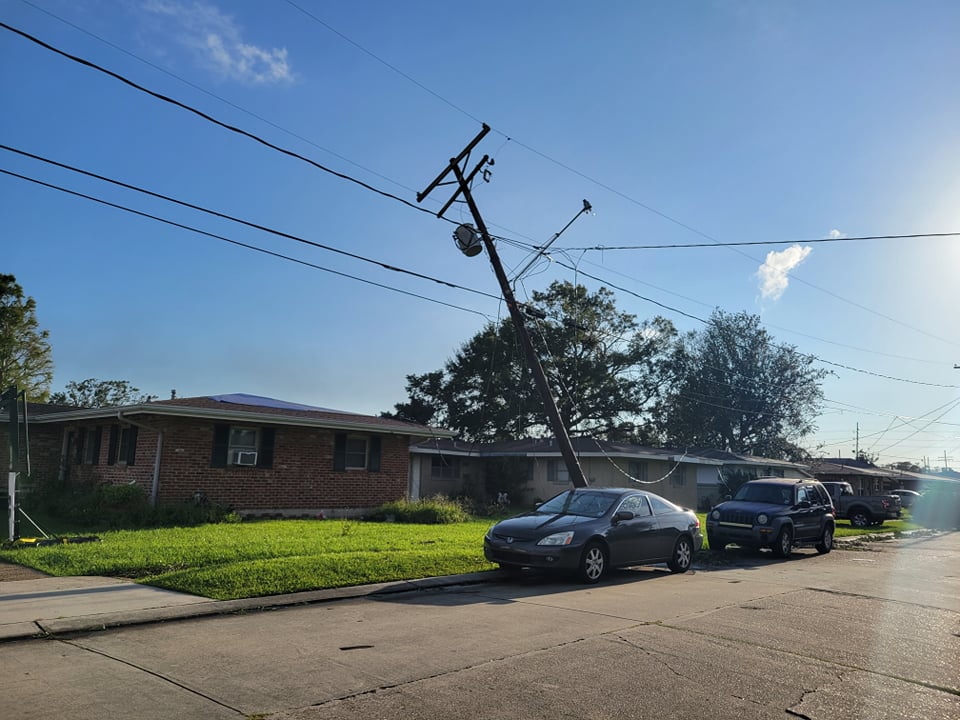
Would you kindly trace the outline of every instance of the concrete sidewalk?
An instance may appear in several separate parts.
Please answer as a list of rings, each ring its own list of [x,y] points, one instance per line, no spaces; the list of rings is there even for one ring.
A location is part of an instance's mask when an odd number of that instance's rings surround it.
[[[499,573],[492,571],[470,574],[366,585],[236,600],[220,601],[148,586],[116,578],[84,576],[70,577],[44,577],[26,580],[0,581],[0,641],[5,641],[102,630],[111,627],[143,624],[195,617],[226,614],[324,602],[370,595],[396,593],[444,586],[479,583],[499,578]]]

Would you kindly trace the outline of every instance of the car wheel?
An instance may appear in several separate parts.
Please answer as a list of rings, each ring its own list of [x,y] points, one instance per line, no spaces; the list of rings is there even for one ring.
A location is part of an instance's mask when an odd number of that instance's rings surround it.
[[[674,549],[673,556],[667,564],[672,573],[682,573],[687,571],[692,564],[693,546],[689,537],[683,535],[678,538]]]
[[[871,516],[866,511],[858,510],[851,514],[849,519],[852,526],[858,528],[867,528],[871,521]]]
[[[582,581],[592,584],[598,582],[605,572],[607,562],[606,553],[602,545],[596,542],[592,542],[587,545],[582,554],[579,569],[579,576]]]
[[[793,535],[792,530],[788,527],[783,527],[776,540],[773,550],[774,554],[778,557],[785,558],[789,558],[792,552],[793,542]]]
[[[832,550],[833,544],[833,528],[829,526],[826,526],[821,537],[819,542],[816,546],[816,550],[821,554],[827,554]]]

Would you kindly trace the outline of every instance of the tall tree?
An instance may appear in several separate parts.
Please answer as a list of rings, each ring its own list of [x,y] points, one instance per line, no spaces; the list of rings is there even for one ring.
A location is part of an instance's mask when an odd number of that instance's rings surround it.
[[[830,372],[813,366],[814,359],[798,352],[795,347],[775,343],[773,337],[760,326],[760,317],[744,313],[730,314],[717,309],[705,329],[689,333],[679,338],[665,368],[669,372],[671,386],[654,411],[655,423],[665,443],[682,447],[707,447],[776,458],[792,459],[799,453],[798,442],[816,429],[814,423],[823,399],[821,381]]]
[[[0,391],[15,385],[31,401],[45,401],[48,397],[53,375],[53,363],[48,331],[40,329],[35,313],[36,305],[34,298],[26,296],[14,275],[0,274]]]
[[[603,288],[594,293],[568,282],[555,282],[544,292],[534,292],[529,307],[529,331],[551,385],[562,420],[570,433],[620,440],[644,440],[638,420],[653,405],[663,383],[658,370],[676,333],[671,323],[661,317],[639,324],[634,316],[617,310],[611,291]],[[431,422],[457,430],[465,439],[488,441],[551,434],[544,409],[510,320],[490,324],[463,345],[439,372],[407,376],[408,401],[395,405],[395,416],[421,420],[428,415]]]
[[[149,402],[158,396],[145,394],[125,380],[99,380],[95,378],[90,378],[82,381],[70,381],[66,386],[64,391],[53,393],[50,397],[50,403],[87,408],[115,407]]]

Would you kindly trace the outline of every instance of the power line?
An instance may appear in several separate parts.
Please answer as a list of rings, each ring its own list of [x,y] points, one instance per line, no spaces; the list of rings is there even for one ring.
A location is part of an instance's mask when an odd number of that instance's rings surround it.
[[[659,244],[608,246],[610,245],[599,245],[583,247],[563,247],[564,250],[577,251],[608,251],[631,250],[648,250],[715,247],[725,248],[743,246],[778,245],[811,244],[862,241],[956,237],[960,236],[960,232],[939,232],[937,233],[925,233],[826,238],[772,241],[753,241]]]
[[[14,172],[0,168],[0,173],[81,198],[171,226],[186,230],[270,256],[300,264],[315,269],[384,289],[478,315],[490,321],[489,316],[478,311],[431,298],[322,266],[213,233],[182,223],[177,222],[86,194],[49,183]],[[467,290],[469,288],[457,288]]]
[[[213,210],[89,171],[25,151],[0,144],[0,149],[11,152],[89,177],[201,212],[320,249],[335,253],[375,265],[387,270],[409,275],[441,284],[451,288],[463,290],[500,301],[499,296],[452,283],[420,273],[395,266],[354,253],[310,240],[221,212]]]
[[[706,325],[710,325],[711,321],[654,300],[622,287],[616,285],[606,280],[561,262],[555,261],[559,265],[621,291],[665,309],[697,321]],[[932,387],[951,388],[960,388],[960,385],[932,383],[902,378],[866,370],[847,365],[826,360],[814,354],[798,352],[799,354],[819,362],[848,370],[881,378],[906,383]],[[773,344],[779,347],[785,347],[778,344]]]
[[[491,129],[505,138],[507,142],[512,142],[547,161],[612,193],[635,205],[709,241],[713,245],[726,247],[755,263],[760,263],[760,260],[736,249],[738,243],[723,243],[716,238],[620,191],[510,136],[506,133],[491,125]],[[291,6],[405,79],[465,116],[477,122],[481,121],[473,115],[401,70],[290,0],[286,0]],[[786,276],[846,303],[918,333],[951,345],[960,345],[960,342],[947,339],[916,327],[818,286],[786,271]]]
[[[432,211],[391,193],[380,189],[344,173],[339,172],[296,152],[277,145],[253,133],[219,120],[200,110],[163,94],[149,89],[119,74],[78,56],[73,55],[51,45],[25,32],[0,21],[0,27],[16,34],[46,49],[83,66],[90,68],[109,76],[132,88],[191,113],[217,126],[255,141],[271,149],[304,162],[320,170],[382,196],[396,201],[414,210],[433,216]],[[457,221],[447,220],[455,225]]]

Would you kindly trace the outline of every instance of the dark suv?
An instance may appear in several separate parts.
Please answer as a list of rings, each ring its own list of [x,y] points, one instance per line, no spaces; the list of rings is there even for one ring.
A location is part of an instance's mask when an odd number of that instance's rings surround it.
[[[706,526],[709,548],[714,551],[721,551],[730,543],[755,548],[771,547],[776,556],[787,558],[795,546],[813,545],[821,555],[832,550],[835,525],[834,509],[829,495],[821,483],[814,480],[794,480],[778,478],[763,478],[743,483],[732,499],[716,505],[708,515]]]

